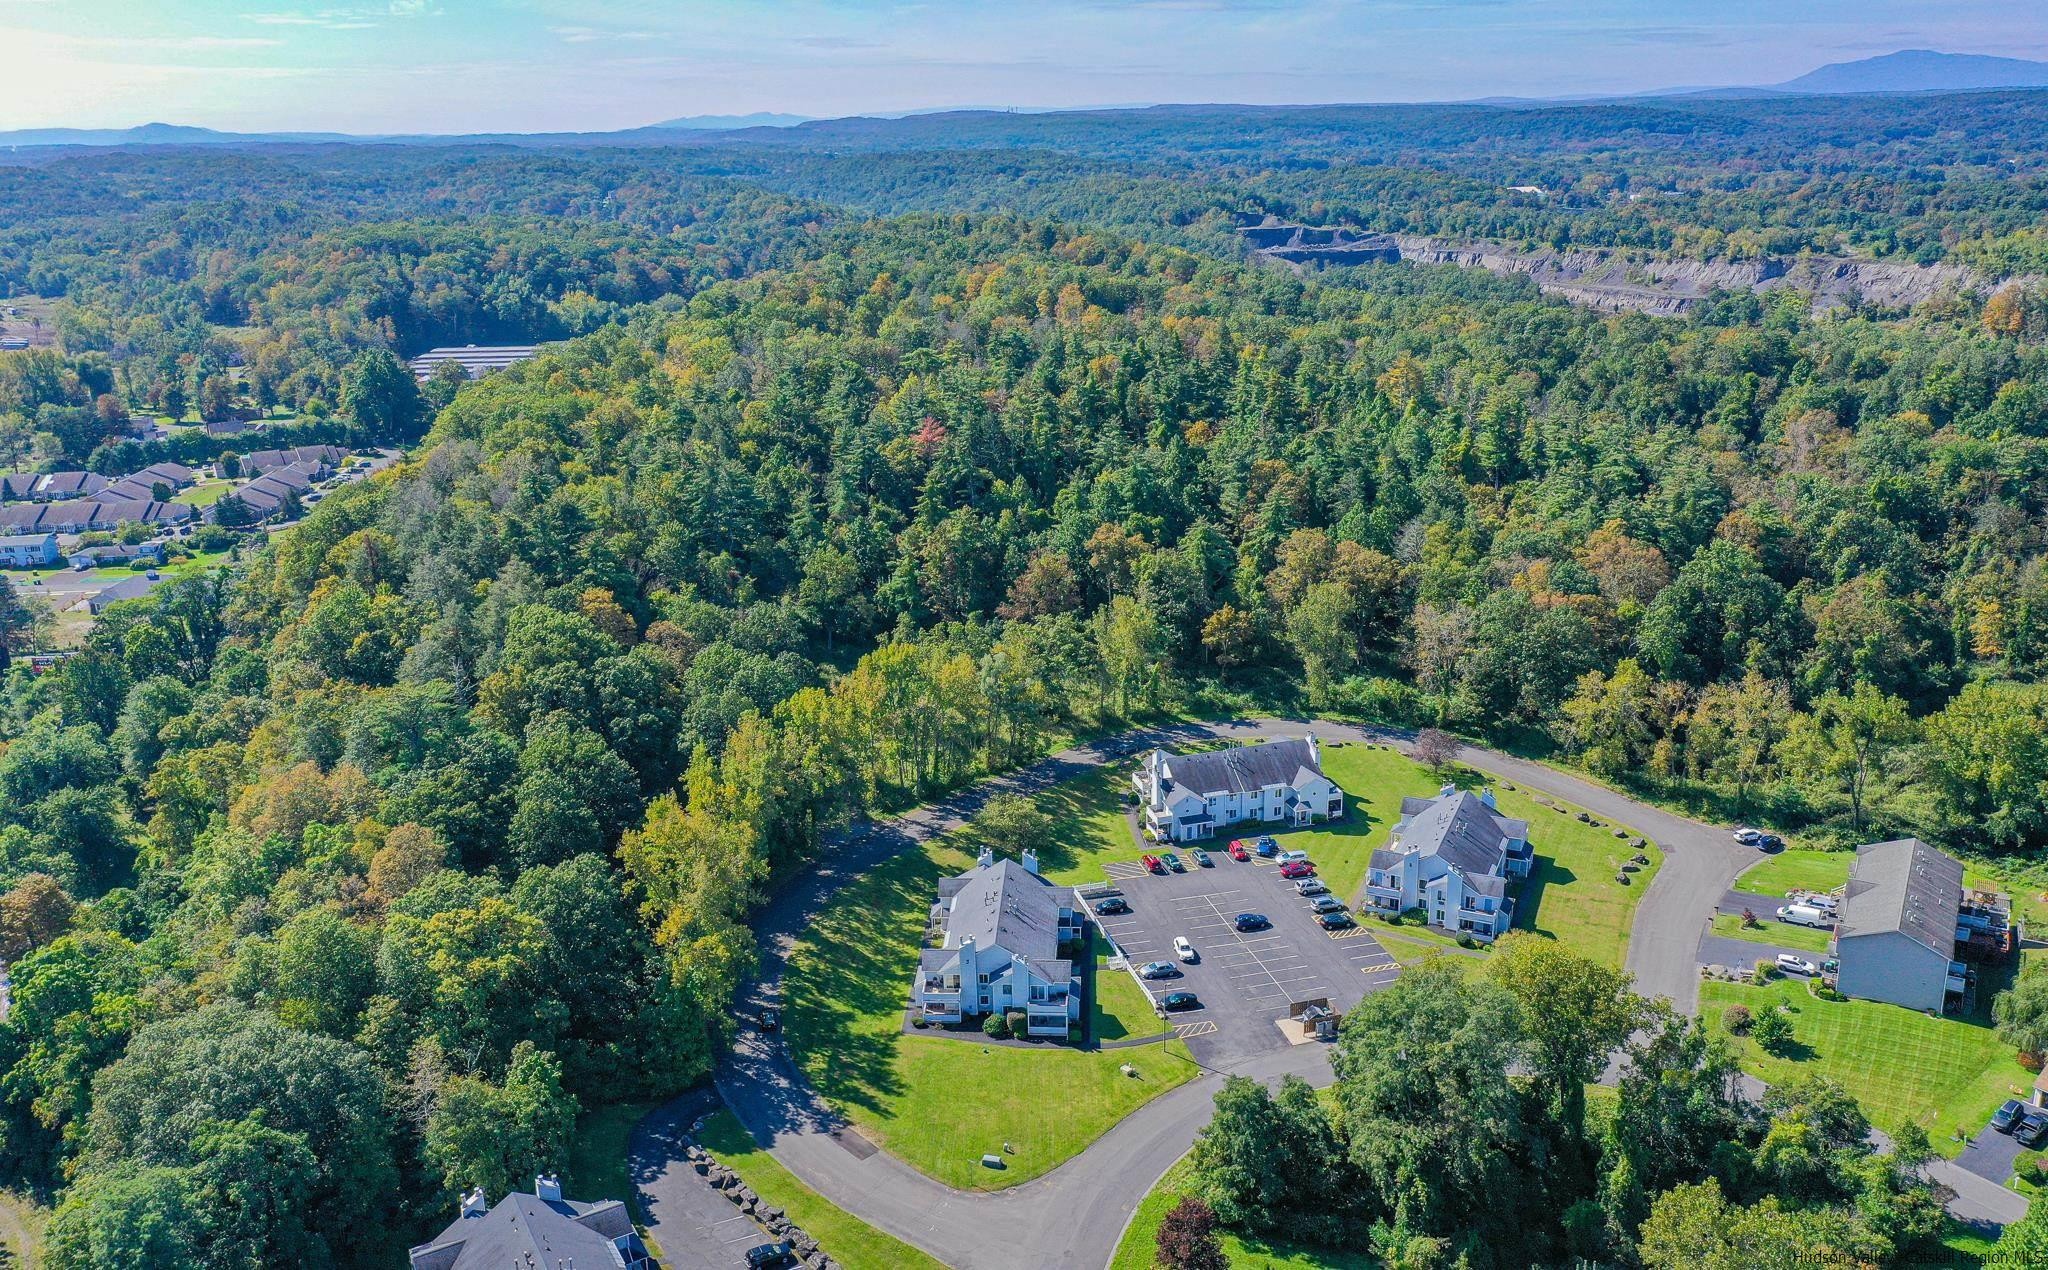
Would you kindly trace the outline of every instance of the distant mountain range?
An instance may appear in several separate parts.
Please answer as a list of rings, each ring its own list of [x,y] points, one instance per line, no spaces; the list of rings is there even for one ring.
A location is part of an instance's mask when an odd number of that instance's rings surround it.
[[[681,117],[660,122],[649,126],[654,128],[690,131],[727,131],[757,127],[787,127],[809,122],[816,117],[772,112],[756,112],[742,115],[698,115]]]
[[[1924,50],[1909,50],[1848,62],[1827,65],[1774,87],[1777,91],[1813,94],[1836,94],[1967,91],[2002,88],[2048,87],[2048,62],[1984,55],[1947,53]]]
[[[2048,62],[1987,55],[1946,53],[1922,48],[1827,65],[1783,83],[1765,86],[1673,88],[1634,94],[1540,98],[1488,97],[1465,104],[1523,107],[1654,98],[1955,92],[2048,86]],[[372,136],[322,132],[242,133],[160,123],[125,129],[50,128],[0,132],[0,147],[98,147],[132,145],[243,145],[263,143],[375,142],[424,144],[457,142],[525,145],[570,143],[661,144],[679,134],[719,133],[761,129],[792,129],[808,124],[839,122],[786,113],[757,112],[737,115],[693,115],[606,133],[420,135]],[[951,107],[873,113],[858,119],[889,120],[949,113],[992,111],[997,107]],[[1099,111],[1146,108],[1138,105],[1064,108]],[[1029,108],[1023,113],[1059,113],[1054,108]]]

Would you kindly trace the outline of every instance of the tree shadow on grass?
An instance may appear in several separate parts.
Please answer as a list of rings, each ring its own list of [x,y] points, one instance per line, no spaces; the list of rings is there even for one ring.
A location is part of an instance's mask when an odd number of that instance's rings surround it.
[[[924,851],[908,851],[888,861],[836,897],[813,920],[793,952],[783,987],[791,1050],[820,1093],[834,1102],[886,1114],[901,1089],[894,1070],[902,1013],[907,1003],[928,914],[943,869]]]

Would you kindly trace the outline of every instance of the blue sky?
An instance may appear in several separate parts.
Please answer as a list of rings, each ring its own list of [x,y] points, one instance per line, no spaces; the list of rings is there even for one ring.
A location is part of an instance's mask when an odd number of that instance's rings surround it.
[[[1912,46],[2048,58],[2048,7],[2040,0],[1130,0],[800,0],[95,0],[0,0],[0,129],[65,125],[107,127],[157,120],[246,130],[431,131],[611,129],[687,114],[771,111],[825,115],[963,105],[1063,106],[1178,101],[1300,102],[1462,99],[1500,94],[1547,95],[1779,81],[1819,65]]]

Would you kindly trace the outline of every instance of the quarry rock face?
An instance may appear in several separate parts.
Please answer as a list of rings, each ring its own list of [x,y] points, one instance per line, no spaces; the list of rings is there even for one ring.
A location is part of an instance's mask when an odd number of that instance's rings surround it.
[[[1600,248],[1519,250],[1494,242],[1292,224],[1269,217],[1239,229],[1254,254],[1299,268],[1395,262],[1448,265],[1528,276],[1541,290],[1595,309],[1680,316],[1715,291],[1766,293],[1788,289],[1811,295],[1816,312],[1860,303],[1886,309],[1909,308],[1948,293],[1991,290],[2002,282],[1956,265],[1930,265],[1814,254],[1735,261],[1656,258]]]

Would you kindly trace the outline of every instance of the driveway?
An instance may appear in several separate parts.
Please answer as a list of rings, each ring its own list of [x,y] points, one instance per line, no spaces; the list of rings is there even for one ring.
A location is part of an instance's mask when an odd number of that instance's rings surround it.
[[[964,1192],[945,1186],[859,1139],[797,1074],[778,1039],[747,1032],[717,1074],[717,1090],[748,1130],[797,1176],[837,1206],[963,1270],[1025,1266],[1096,1270],[1107,1263],[1137,1202],[1188,1148],[1210,1117],[1213,1096],[1228,1073],[1272,1081],[1289,1072],[1326,1085],[1332,1078],[1324,1046],[1311,1044],[1240,1056],[1222,1050],[1207,1073],[1141,1106],[1074,1159],[1038,1179],[994,1193]],[[1243,741],[1310,730],[1333,740],[1409,743],[1409,734],[1331,723],[1262,719],[1144,729],[1069,750],[886,823],[849,830],[826,842],[818,863],[755,918],[762,951],[758,978],[741,993],[750,1011],[777,1001],[781,976],[793,945],[836,890],[902,850],[960,826],[993,794],[1038,792],[1149,748],[1215,739]],[[1483,772],[1563,799],[1648,836],[1664,850],[1664,864],[1637,909],[1626,963],[1640,993],[1668,998],[1682,1010],[1696,1009],[1701,935],[1739,871],[1758,857],[1722,831],[1640,803],[1602,786],[1509,755],[1463,746],[1457,760]],[[1942,1161],[1930,1173],[1957,1175],[1957,1216],[2009,1222],[2025,1210],[2025,1199]],[[664,1209],[668,1190],[648,1185],[643,1204],[651,1219],[688,1227],[689,1216]]]
[[[745,1250],[769,1241],[768,1233],[716,1192],[682,1158],[683,1139],[692,1123],[718,1104],[710,1091],[699,1089],[674,1100],[644,1118],[633,1130],[628,1150],[628,1169],[635,1190],[634,1205],[646,1215],[645,1232],[662,1250],[662,1264],[670,1270],[728,1270],[745,1265]]]
[[[1999,1132],[1987,1126],[1981,1129],[1954,1161],[1955,1167],[2002,1187],[2013,1174],[2015,1161],[2024,1149],[2012,1134]]]

